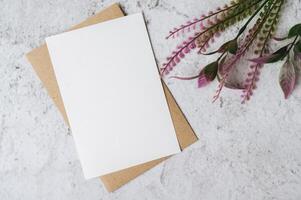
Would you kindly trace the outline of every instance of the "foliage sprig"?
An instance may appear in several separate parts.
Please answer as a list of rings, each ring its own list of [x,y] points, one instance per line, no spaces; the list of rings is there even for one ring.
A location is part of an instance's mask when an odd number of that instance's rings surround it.
[[[242,104],[249,100],[253,94],[259,80],[261,68],[266,64],[286,60],[280,71],[279,81],[285,97],[288,98],[294,90],[297,77],[297,68],[301,68],[301,24],[297,24],[290,29],[286,37],[282,38],[275,37],[275,31],[279,22],[280,14],[286,0],[236,0],[229,3],[231,4],[219,7],[214,11],[210,11],[207,15],[203,15],[199,18],[196,18],[179,27],[172,29],[166,39],[174,38],[183,34],[190,34],[191,36],[180,44],[177,48],[167,59],[160,70],[162,76],[168,75],[173,69],[187,54],[196,49],[199,54],[204,55],[220,54],[216,60],[201,69],[199,74],[191,77],[182,77],[174,76],[170,77],[184,80],[198,79],[198,87],[204,87],[216,79],[219,81],[218,87],[212,101],[218,100],[224,87],[241,90]],[[245,23],[239,30],[236,37],[226,42],[213,52],[207,52],[211,44],[229,27],[247,18]],[[237,65],[242,59],[251,62],[243,84],[234,84],[228,79],[234,72],[234,67],[241,67]],[[269,53],[269,45],[272,38],[278,41],[288,41],[288,44],[273,53]],[[253,49],[253,55],[257,58],[247,59],[245,55]]]

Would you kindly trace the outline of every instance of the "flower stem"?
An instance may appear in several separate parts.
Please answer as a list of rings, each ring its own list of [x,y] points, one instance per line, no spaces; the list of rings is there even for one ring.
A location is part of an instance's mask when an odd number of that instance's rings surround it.
[[[290,43],[290,47],[289,47],[288,51],[289,53],[294,46],[297,41],[297,39],[300,37],[298,36],[297,35],[292,43]]]

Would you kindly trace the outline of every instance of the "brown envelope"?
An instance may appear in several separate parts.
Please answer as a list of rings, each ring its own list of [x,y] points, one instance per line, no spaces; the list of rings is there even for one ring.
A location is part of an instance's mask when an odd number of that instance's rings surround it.
[[[63,117],[68,125],[68,120],[58,86],[53,69],[49,55],[48,50],[46,45],[42,45],[42,46],[33,50],[26,55],[29,61],[32,65],[37,74],[43,83],[46,89],[61,113],[62,113]],[[163,86],[167,100],[177,136],[181,149],[183,149],[192,144],[198,140],[194,132],[176,102],[174,98],[165,84],[163,82]],[[135,178],[143,173],[148,170],[152,168],[167,158],[163,158],[156,160],[126,169],[106,175],[100,177],[108,191],[112,192]],[[70,29],[72,30],[102,22],[116,18],[124,16],[124,15],[118,4],[115,4],[77,25]]]

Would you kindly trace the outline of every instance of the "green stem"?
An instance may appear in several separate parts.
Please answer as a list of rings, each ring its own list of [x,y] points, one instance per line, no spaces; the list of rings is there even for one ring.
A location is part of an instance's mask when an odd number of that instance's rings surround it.
[[[296,36],[294,40],[290,45],[289,49],[288,50],[289,53],[293,47],[297,41],[297,40],[299,37],[300,36]]]
[[[289,44],[290,46],[288,50],[287,51],[287,56],[288,58],[286,59],[290,59],[290,52],[296,43],[299,37],[300,36],[296,36],[293,42]]]
[[[227,52],[226,51],[222,53],[217,60],[217,62],[219,62]]]

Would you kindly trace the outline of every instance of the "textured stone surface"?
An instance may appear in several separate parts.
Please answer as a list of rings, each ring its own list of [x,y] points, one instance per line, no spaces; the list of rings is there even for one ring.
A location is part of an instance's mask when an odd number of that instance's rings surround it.
[[[168,200],[199,199],[214,200],[218,199],[261,200],[297,200],[301,198],[301,85],[298,86],[293,96],[287,101],[283,100],[278,83],[279,64],[265,67],[262,72],[262,78],[255,96],[247,105],[241,105],[239,96],[236,92],[224,91],[222,100],[212,105],[211,99],[217,83],[201,90],[196,88],[196,83],[170,80],[166,80],[199,137],[200,141],[182,153],[146,173],[112,194],[107,193],[98,179],[84,180],[71,135],[62,118],[23,54],[44,42],[45,37],[58,33],[79,22],[113,2],[108,0],[0,0],[0,200],[27,199],[90,199],[164,199]],[[187,0],[183,1],[161,0],[125,0],[120,3],[128,14],[144,10],[158,63],[162,63],[176,42],[164,40],[168,30],[192,17],[208,11],[227,0]],[[301,20],[301,0],[287,0],[281,21],[278,35],[285,33],[288,27]],[[213,58],[201,58],[191,55],[175,70],[174,74],[187,75],[198,72],[199,67]],[[228,35],[235,35],[235,28]]]

